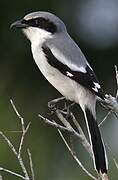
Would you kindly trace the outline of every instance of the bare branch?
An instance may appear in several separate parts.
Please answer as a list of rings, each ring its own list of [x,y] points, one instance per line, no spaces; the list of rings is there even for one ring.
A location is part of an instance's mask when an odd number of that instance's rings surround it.
[[[113,160],[117,170],[118,170],[118,164],[115,158],[113,158]]]
[[[46,118],[39,114],[38,113],[38,117],[39,117],[47,124],[56,128],[58,128],[64,131],[68,131],[69,130],[65,127],[60,125],[55,122],[53,122],[50,120]]]
[[[84,140],[81,138],[83,138],[81,134],[80,134],[76,131],[74,129],[71,125],[62,114],[63,114],[63,111],[58,109],[56,110],[56,114],[59,119],[64,125],[64,127],[65,125],[68,130],[69,133],[70,131],[73,135],[77,136],[80,140]]]
[[[72,131],[73,130],[74,130],[70,124],[66,119],[67,118],[64,118],[63,114],[62,116],[63,111],[58,109],[56,110],[56,114],[59,119],[64,125],[65,126]]]
[[[20,174],[17,173],[5,168],[1,167],[0,166],[0,171],[3,171],[16,176],[22,179],[26,180],[26,178]],[[0,180],[2,180],[1,178]]]
[[[26,128],[25,130],[24,119],[20,114],[17,109],[12,99],[10,99],[10,102],[13,108],[13,109],[20,120],[22,129],[22,133],[19,147],[18,156],[20,157],[21,156],[21,152],[24,139],[25,135],[26,134],[28,129]],[[29,128],[29,123],[27,127]]]
[[[10,99],[10,102],[14,110],[14,111],[19,119],[20,119],[22,127],[22,131],[24,132],[25,130],[24,119],[23,118],[19,113],[12,99]]]
[[[10,142],[8,138],[6,138],[6,137],[3,133],[4,137],[3,135],[4,138],[7,142],[9,146],[12,150],[17,158],[20,165],[24,174],[25,174],[25,178],[28,180],[29,180],[29,176],[23,161],[21,155],[21,151],[24,139],[26,133],[29,128],[30,122],[26,128],[25,130],[24,119],[23,118],[18,111],[12,99],[10,99],[10,102],[12,106],[14,111],[20,120],[22,129],[22,134],[20,143],[18,153],[17,152],[14,147],[12,143]]]
[[[44,120],[44,122],[50,125],[63,131],[66,131],[71,134],[75,136],[77,136],[77,138],[79,138],[82,144],[85,148],[92,158],[93,158],[93,155],[91,146],[85,136],[83,131],[82,130],[82,129],[79,124],[79,122],[78,124],[73,114],[71,114],[73,122],[76,124],[78,129],[79,133],[73,129],[69,122],[65,119],[61,112],[62,112],[64,111],[57,110],[56,113],[58,117],[61,121],[66,127],[62,126],[58,124],[54,121],[53,122],[50,120],[46,118],[39,114],[38,116],[42,119]]]
[[[73,114],[74,113],[71,113],[72,121],[73,121],[81,136],[81,142],[82,144],[88,152],[93,159],[93,152],[91,146],[86,137],[80,125]]]
[[[32,157],[29,149],[27,149],[28,154],[30,163],[30,167],[32,178],[32,180],[35,180],[35,178],[33,166]]]
[[[64,137],[60,130],[58,128],[58,133],[59,131],[60,136],[65,144],[67,148],[71,154],[73,158],[74,158],[77,163],[88,176],[95,180],[97,180],[97,178],[93,176],[90,172],[88,172],[84,166],[82,164],[75,154],[71,149]]]
[[[11,142],[1,130],[0,133],[0,134],[4,139],[7,143],[10,148],[18,160],[19,164],[22,169],[23,173],[24,173],[25,177],[26,180],[29,180],[29,177],[26,169],[23,161],[21,157],[19,157],[17,152],[15,148]]]
[[[0,134],[4,139],[7,143],[10,148],[16,157],[18,156],[17,152],[15,148],[8,138],[6,136],[1,130],[0,133]]]
[[[56,104],[61,101],[65,99],[65,97],[61,96],[63,97],[57,98],[48,102],[48,107],[51,108],[55,106],[55,104]]]
[[[106,115],[102,121],[100,122],[98,126],[101,127],[108,117],[112,112],[111,109]]]
[[[19,158],[21,156],[21,152],[24,140],[26,134],[28,130],[31,123],[29,121],[29,123],[26,128],[25,130],[24,128],[24,132],[23,130],[22,134],[19,147],[18,154]]]
[[[106,145],[107,147],[113,158],[114,159],[112,159],[114,163],[117,170],[118,170],[118,164],[112,153],[112,151],[109,145],[107,143]]]

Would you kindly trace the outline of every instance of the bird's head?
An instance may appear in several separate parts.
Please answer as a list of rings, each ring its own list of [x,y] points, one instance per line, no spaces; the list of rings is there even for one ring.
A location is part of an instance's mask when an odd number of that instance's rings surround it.
[[[24,33],[31,42],[32,43],[36,43],[43,42],[48,39],[52,38],[61,33],[66,31],[66,28],[63,22],[56,16],[55,15],[48,12],[38,11],[40,12],[34,12],[27,15],[22,18],[22,19],[15,22],[11,24],[11,28],[16,27],[14,28],[22,29]]]

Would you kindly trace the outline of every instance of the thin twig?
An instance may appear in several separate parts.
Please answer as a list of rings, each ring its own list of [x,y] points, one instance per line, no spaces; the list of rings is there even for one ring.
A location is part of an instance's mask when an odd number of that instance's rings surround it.
[[[39,114],[38,113],[38,117],[39,117],[47,124],[56,128],[58,128],[64,131],[68,131],[69,130],[65,127],[60,125],[55,122],[53,122],[50,120],[46,118]]]
[[[30,121],[26,128],[22,133],[22,134],[19,147],[18,154],[19,158],[21,156],[21,152],[24,140],[26,134],[30,126],[31,122]]]
[[[58,124],[54,121],[53,122],[50,120],[46,118],[39,114],[38,116],[42,119],[44,120],[44,122],[52,126],[61,130],[62,131],[66,131],[71,134],[75,136],[80,139],[81,142],[85,148],[89,153],[92,158],[93,158],[93,154],[92,151],[91,146],[88,141],[84,134],[84,133],[79,124],[79,122],[77,125],[77,122],[74,116],[74,115],[71,114],[73,122],[75,123],[78,129],[79,133],[73,129],[69,122],[67,122],[67,121],[62,114],[63,111],[58,111],[60,110],[56,111],[58,117],[65,126],[62,126]]]
[[[15,148],[11,142],[1,130],[0,133],[0,134],[4,139],[7,143],[10,148],[16,157],[18,156],[17,152]]]
[[[64,112],[61,110],[57,109],[56,112],[56,114],[59,119],[64,125],[64,127],[65,125],[69,132],[70,132],[76,136],[81,139],[82,138],[84,138],[80,135],[82,134],[80,134],[76,131],[75,131],[71,125],[65,118],[62,114]]]
[[[0,171],[3,171],[16,176],[22,179],[26,180],[26,178],[20,174],[17,173],[5,168],[1,167],[0,166]]]
[[[32,157],[29,149],[27,149],[28,155],[29,156],[30,168],[31,172],[32,180],[35,180],[34,170],[33,166]]]
[[[60,130],[58,128],[58,131],[60,135],[60,136],[65,144],[67,148],[71,154],[73,158],[74,158],[77,163],[88,176],[95,180],[97,180],[97,178],[93,176],[90,172],[88,172],[84,166],[82,164],[75,154],[74,152],[73,154],[73,152],[68,144]]]
[[[72,112],[71,114],[72,120],[79,132],[82,138],[81,137],[81,142],[82,144],[88,152],[93,159],[93,152],[91,146],[84,133],[80,125],[77,121],[74,115],[73,114]]]
[[[12,106],[15,113],[15,112],[19,119],[20,119],[20,122],[21,122],[21,127],[22,127],[22,135],[21,135],[21,140],[20,140],[19,150],[18,150],[18,155],[20,157],[21,156],[22,145],[23,145],[24,137],[27,131],[26,130],[27,128],[25,129],[25,125],[24,125],[24,118],[20,114],[18,111],[12,99],[10,99],[10,102]],[[28,125],[29,126],[29,125]],[[29,127],[28,127],[29,128]]]
[[[102,121],[100,122],[98,126],[101,127],[108,117],[112,112],[111,109],[106,115]]]
[[[75,136],[76,136],[81,139],[82,138],[80,134],[73,129],[71,125],[69,125],[69,128],[66,127],[59,124],[57,124],[53,119],[52,121],[46,118],[39,114],[38,116],[47,124],[48,124],[53,127],[57,128],[63,131],[66,131],[70,133]],[[62,116],[64,115],[60,116],[62,118],[59,120],[64,121],[62,120],[66,121],[66,119]]]
[[[23,143],[24,137],[29,127],[30,123],[28,125],[25,130],[24,119],[23,118],[18,111],[12,99],[10,99],[10,102],[12,106],[14,111],[20,120],[22,129],[22,134],[20,143],[19,148],[18,154],[13,145],[5,135],[3,134],[5,136],[3,136],[6,141],[7,142],[9,146],[12,150],[17,158],[20,165],[24,174],[25,174],[25,178],[28,180],[29,180],[29,176],[24,164],[24,163],[21,156],[21,151]]]
[[[20,166],[25,176],[25,179],[28,180],[29,180],[29,177],[26,169],[23,161],[21,157],[19,157],[17,152],[15,148],[11,142],[1,130],[0,133],[0,134],[4,139],[7,143],[10,148],[18,160]]]
[[[117,170],[118,170],[118,164],[115,158],[113,158],[113,160]]]
[[[64,118],[63,114],[62,116],[63,111],[58,109],[56,110],[56,114],[59,119],[64,125],[65,126],[69,129],[72,130],[73,129],[69,122],[65,119],[67,118]]]
[[[14,111],[20,120],[21,122],[22,127],[22,131],[25,131],[24,119],[23,118],[19,113],[12,99],[10,99],[10,102],[14,110]]]
[[[114,159],[112,159],[114,163],[117,170],[118,170],[118,164],[116,160],[113,155],[112,151],[109,145],[107,143],[106,145],[107,147],[113,158]]]

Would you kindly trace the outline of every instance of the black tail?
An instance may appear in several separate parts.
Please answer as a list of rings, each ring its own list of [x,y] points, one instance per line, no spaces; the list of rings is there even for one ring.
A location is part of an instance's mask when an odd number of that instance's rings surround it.
[[[107,173],[107,162],[106,155],[102,139],[100,133],[97,123],[97,121],[96,120],[92,114],[92,113],[87,107],[85,110],[86,115],[85,119],[86,118],[89,130],[89,134],[90,138],[93,151],[94,158],[95,162],[94,161],[96,169],[98,172],[99,173],[103,173],[101,174]]]

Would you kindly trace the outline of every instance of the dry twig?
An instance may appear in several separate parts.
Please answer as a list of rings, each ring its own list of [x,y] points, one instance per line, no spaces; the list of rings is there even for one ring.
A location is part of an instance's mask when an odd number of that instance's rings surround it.
[[[60,136],[62,139],[64,143],[68,149],[72,156],[75,160],[77,163],[88,176],[95,180],[97,180],[97,178],[95,177],[89,172],[87,170],[82,164],[80,160],[79,160],[75,154],[75,152],[74,154],[71,148],[64,137],[60,130],[58,128],[58,131],[60,135]]]
[[[28,155],[29,156],[30,168],[31,172],[32,180],[35,180],[35,178],[33,166],[32,157],[29,149],[27,149]]]
[[[30,122],[26,127],[25,129],[24,119],[23,118],[19,113],[13,101],[11,100],[10,99],[11,106],[12,104],[13,109],[17,116],[20,120],[22,130],[21,133],[22,133],[20,142],[18,150],[17,151],[15,147],[6,135],[1,131],[0,130],[0,134],[6,142],[11,150],[12,150],[13,153],[16,157],[21,168],[24,175],[23,177],[21,174],[20,174],[5,168],[1,167],[0,166],[0,171],[3,171],[11,174],[21,178],[21,179],[30,180],[30,178],[28,172],[26,168],[23,160],[21,154],[22,149],[25,136],[29,128],[30,124]],[[33,164],[31,163],[32,161],[30,151],[27,152],[29,152],[30,164],[30,168],[32,169],[32,173],[33,173]],[[32,175],[32,180],[34,180],[33,178],[35,177]]]

